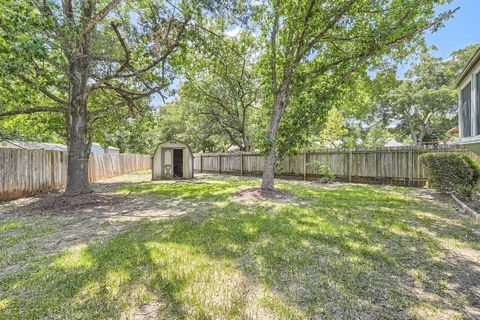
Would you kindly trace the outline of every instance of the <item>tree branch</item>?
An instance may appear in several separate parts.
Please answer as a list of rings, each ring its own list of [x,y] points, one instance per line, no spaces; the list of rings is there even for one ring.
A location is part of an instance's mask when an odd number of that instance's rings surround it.
[[[131,97],[137,99],[141,98],[146,97],[155,93],[163,89],[163,87],[157,87],[151,88],[147,91],[143,92],[136,92],[121,88],[121,87],[114,86],[106,84],[107,85],[102,86],[102,88],[112,90],[122,95],[124,95],[133,96]]]
[[[194,88],[201,92],[201,93],[207,97],[207,99],[221,107],[228,115],[234,119],[236,118],[235,116],[223,102],[221,99],[210,94],[199,86],[197,86],[191,81],[189,84]]]
[[[83,36],[91,31],[99,21],[100,21],[112,10],[119,4],[120,0],[112,0],[111,2],[107,4],[107,5],[88,21],[88,22],[81,31],[79,35]]]
[[[351,7],[357,0],[351,0],[345,4],[337,13],[332,21],[319,33],[307,44],[305,48],[298,47],[300,48],[297,52],[297,57],[296,62],[300,61],[306,53],[312,49],[315,45],[330,29],[334,27],[337,22],[345,15],[345,13],[349,11]]]
[[[72,1],[70,0],[64,0],[62,1],[63,5],[63,10],[64,14],[68,21],[72,24],[74,19],[73,12]]]
[[[119,107],[125,104],[125,102],[123,101],[115,104],[111,104],[111,105],[104,108],[100,109],[90,112],[88,116],[89,120],[92,119],[93,119],[102,114],[109,111]]]
[[[118,70],[117,69],[116,74],[118,74],[124,70],[125,68],[129,66],[130,58],[130,51],[118,28],[118,24],[114,22],[111,22],[111,25],[116,35],[116,36],[120,43],[125,53],[124,59],[122,64]]]
[[[100,55],[91,55],[90,58],[93,61],[98,61],[113,62],[122,63],[124,60],[125,59],[113,57],[109,57]]]
[[[40,91],[46,96],[48,97],[55,102],[60,103],[58,104],[66,105],[67,103],[68,102],[58,97],[49,91],[45,88],[41,86],[40,86],[31,80],[27,78],[21,74],[16,75],[23,81],[26,83],[31,85]]]
[[[49,18],[53,20],[56,28],[58,30],[59,28],[58,21],[55,16],[48,4],[46,0],[41,1],[43,2],[38,1],[34,1],[34,3],[38,10],[42,13],[44,17]]]
[[[148,72],[167,59],[169,55],[175,51],[179,44],[184,31],[189,19],[188,17],[182,24],[175,40],[173,43],[169,45],[167,49],[164,53],[144,67],[139,69],[134,70],[129,73],[121,73],[128,65],[131,68],[129,64],[129,58],[130,52],[117,28],[116,24],[112,23],[112,26],[126,54],[125,60],[121,66],[112,75],[108,75],[101,79],[90,87],[89,92],[91,92],[100,88],[111,80],[116,79],[123,79],[132,78],[138,76],[143,73]]]
[[[60,107],[52,107],[40,106],[38,107],[29,108],[25,109],[15,110],[0,112],[0,117],[4,117],[9,116],[24,114],[30,114],[42,112],[64,112],[64,109]]]
[[[272,74],[271,85],[272,93],[274,93],[274,97],[277,90],[277,74],[276,55],[277,55],[276,48],[276,39],[279,26],[279,11],[278,13],[279,0],[277,0],[275,4],[274,11],[274,22],[271,37],[271,66],[270,64]]]

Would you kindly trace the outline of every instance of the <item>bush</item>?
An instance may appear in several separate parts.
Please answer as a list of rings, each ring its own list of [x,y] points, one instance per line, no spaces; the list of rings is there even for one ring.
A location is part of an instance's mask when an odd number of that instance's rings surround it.
[[[323,183],[331,183],[335,182],[335,176],[333,172],[330,167],[326,164],[319,161],[313,161],[309,164],[314,168],[314,172],[320,176],[320,182]]]
[[[453,192],[463,198],[467,198],[468,199],[473,197],[474,186],[468,185],[458,185],[454,187]]]
[[[460,153],[427,153],[419,157],[420,161],[426,168],[427,174],[431,183],[432,187],[436,188],[443,191],[451,191],[463,197],[468,198],[470,197],[480,177],[480,167],[477,162],[467,155]]]

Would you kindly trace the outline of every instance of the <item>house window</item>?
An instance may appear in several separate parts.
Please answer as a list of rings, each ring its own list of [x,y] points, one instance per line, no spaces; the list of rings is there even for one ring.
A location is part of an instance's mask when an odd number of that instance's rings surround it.
[[[476,135],[480,135],[480,73],[476,74],[476,85],[475,96],[476,94],[475,102],[476,106],[475,110],[476,128]]]
[[[471,83],[469,83],[461,92],[461,111],[462,133],[462,137],[470,137],[472,136],[471,125]]]

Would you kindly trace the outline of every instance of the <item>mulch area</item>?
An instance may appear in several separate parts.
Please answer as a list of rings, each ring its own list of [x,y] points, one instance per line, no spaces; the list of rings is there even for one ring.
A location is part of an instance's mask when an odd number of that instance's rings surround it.
[[[289,201],[295,199],[295,195],[291,192],[287,190],[280,189],[270,190],[264,190],[260,188],[248,188],[234,193],[234,197],[235,197],[237,201],[265,200]]]
[[[127,201],[128,201],[129,197],[125,195],[98,193],[88,193],[75,196],[56,195],[42,198],[34,202],[21,207],[20,209],[24,212],[30,212],[54,214],[73,212],[79,210],[88,208],[90,209],[94,208],[107,207],[114,205],[118,205]]]

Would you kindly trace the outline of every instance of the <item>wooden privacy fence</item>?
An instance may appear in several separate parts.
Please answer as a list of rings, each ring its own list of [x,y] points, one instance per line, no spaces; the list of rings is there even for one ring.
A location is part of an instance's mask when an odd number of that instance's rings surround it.
[[[67,153],[60,151],[13,149],[0,149],[0,201],[16,199],[33,193],[64,188],[66,184],[67,168]],[[150,156],[137,154],[91,154],[89,161],[89,177],[91,181],[95,181],[125,174],[138,170],[146,169],[150,169],[151,165],[151,161]]]
[[[420,146],[370,148],[366,149],[329,149],[300,151],[280,161],[276,170],[276,175],[282,177],[313,179],[318,178],[318,173],[312,162],[318,161],[327,165],[331,168],[338,181],[365,183],[387,184],[417,186],[425,186],[427,179],[425,171],[419,160],[419,155],[428,152],[460,152],[465,153],[473,157],[478,161],[480,160],[475,154],[459,145]],[[261,175],[264,167],[264,155],[257,152],[235,152],[233,153],[203,153],[195,154],[194,167],[197,172],[210,172],[245,175]]]

